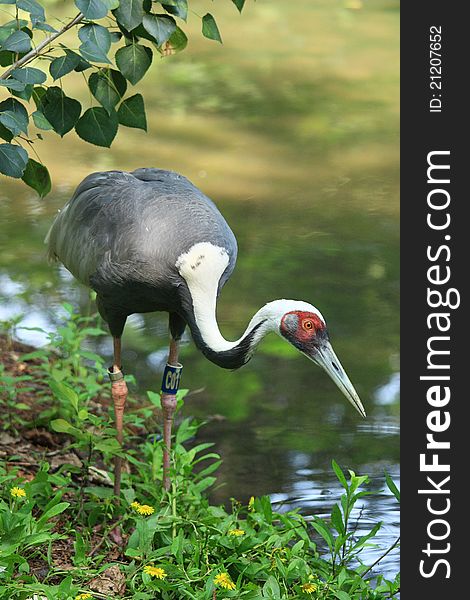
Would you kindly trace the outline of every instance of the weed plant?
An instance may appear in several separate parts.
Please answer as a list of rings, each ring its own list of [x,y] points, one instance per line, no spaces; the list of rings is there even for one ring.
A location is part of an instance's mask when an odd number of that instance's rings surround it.
[[[25,476],[12,460],[0,468],[0,600],[84,600],[122,597],[137,600],[164,600],[241,598],[245,600],[323,599],[356,600],[395,598],[399,591],[399,576],[390,582],[377,572],[377,565],[362,564],[361,553],[374,539],[382,524],[377,522],[366,535],[357,536],[358,521],[351,522],[351,514],[367,493],[368,476],[344,472],[333,460],[332,467],[344,491],[338,504],[334,505],[329,518],[305,518],[296,511],[276,512],[269,497],[252,498],[246,507],[234,500],[230,509],[209,504],[208,491],[214,484],[221,460],[208,443],[196,443],[200,423],[186,417],[176,428],[172,453],[172,488],[166,493],[162,487],[162,439],[158,436],[132,437],[129,449],[121,450],[114,437],[109,411],[102,409],[108,386],[103,386],[103,360],[85,347],[87,337],[104,335],[95,318],[78,317],[70,305],[64,305],[70,318],[50,338],[49,346],[22,357],[22,361],[34,360],[35,365],[27,376],[47,382],[41,392],[46,406],[38,419],[67,440],[63,456],[72,450],[81,460],[81,468],[65,462],[54,472],[47,460],[40,460],[33,478]],[[114,455],[121,453],[131,468],[123,477],[123,491],[118,503],[113,496],[111,479],[103,468],[102,483],[96,483],[96,463],[110,469]],[[153,419],[160,395],[148,392],[148,405],[128,411],[127,424],[134,430]],[[20,389],[12,376],[0,372],[4,386],[0,396],[8,412]],[[387,475],[387,485],[399,501],[399,492]],[[178,394],[178,406],[182,407],[185,391]],[[15,427],[8,418],[3,427]]]

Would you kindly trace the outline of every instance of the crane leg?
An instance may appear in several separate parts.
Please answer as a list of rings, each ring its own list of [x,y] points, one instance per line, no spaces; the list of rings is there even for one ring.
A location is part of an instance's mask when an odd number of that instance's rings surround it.
[[[171,338],[168,361],[164,372],[162,384],[161,404],[163,412],[163,437],[164,441],[163,458],[163,486],[165,490],[169,490],[171,482],[170,479],[170,461],[171,437],[173,417],[176,407],[176,393],[178,389],[182,366],[178,361],[179,348],[176,340]]]
[[[123,418],[128,391],[121,368],[121,338],[113,337],[114,347],[114,355],[113,366],[107,371],[111,381],[112,391],[112,397],[114,405],[115,422],[117,433],[117,440],[121,446],[123,442]],[[122,461],[121,457],[116,456],[114,463],[114,494],[118,497],[120,496]]]

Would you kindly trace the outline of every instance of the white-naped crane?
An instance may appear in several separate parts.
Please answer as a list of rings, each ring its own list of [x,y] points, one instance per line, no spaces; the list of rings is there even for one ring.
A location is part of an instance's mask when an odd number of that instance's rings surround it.
[[[234,269],[237,255],[237,244],[233,233],[213,202],[186,178],[174,172],[152,168],[142,168],[131,172],[113,171],[93,173],[82,181],[72,197],[57,215],[46,238],[50,258],[60,261],[79,281],[95,290],[98,311],[109,326],[114,342],[114,361],[109,370],[118,440],[122,444],[123,417],[127,391],[121,369],[121,338],[127,317],[134,313],[165,311],[169,313],[170,342],[168,363],[164,373],[161,400],[164,418],[164,487],[169,487],[171,429],[181,368],[178,362],[178,345],[187,324],[196,345],[209,360],[223,368],[237,369],[249,361],[261,339],[270,332],[275,332],[324,369],[360,414],[365,417],[365,411],[355,390],[330,344],[325,320],[317,308],[303,301],[281,299],[267,303],[252,318],[242,336],[235,342],[227,341],[220,333],[216,318],[217,296]],[[121,460],[115,459],[114,493],[120,496]]]

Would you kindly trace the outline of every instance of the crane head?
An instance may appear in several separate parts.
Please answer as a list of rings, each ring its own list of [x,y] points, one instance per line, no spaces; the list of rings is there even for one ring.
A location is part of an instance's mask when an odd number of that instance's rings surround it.
[[[303,302],[292,301],[292,310],[283,313],[280,320],[279,331],[280,335],[311,360],[319,366],[324,369],[350,402],[362,416],[366,416],[364,408],[355,389],[335,353],[331,345],[325,321],[319,311],[313,306]]]

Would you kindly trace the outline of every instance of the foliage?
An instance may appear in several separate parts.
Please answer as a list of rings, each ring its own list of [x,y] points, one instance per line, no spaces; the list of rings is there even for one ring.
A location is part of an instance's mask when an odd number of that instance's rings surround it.
[[[0,103],[0,136],[4,141],[0,146],[0,174],[21,179],[43,196],[51,190],[51,180],[46,166],[32,158],[24,147],[37,156],[34,143],[42,138],[43,133],[29,134],[29,128],[33,125],[40,131],[52,130],[62,137],[73,130],[85,141],[98,146],[111,147],[120,125],[146,130],[145,104],[141,94],[128,94],[128,83],[133,86],[141,80],[152,64],[154,50],[165,58],[183,50],[189,40],[181,27],[188,17],[189,0],[75,0],[74,5],[75,16],[57,28],[52,25],[53,20],[47,17],[43,4],[35,0],[0,0],[0,5],[8,5],[5,11],[11,18],[0,26],[0,65],[6,69],[0,75],[0,84],[11,96]],[[90,92],[99,105],[84,110],[81,103],[63,92],[62,79],[73,72],[88,72],[84,77]],[[214,16],[208,13],[201,17],[202,34],[207,38],[221,42],[221,36]],[[239,12],[243,9],[245,0],[232,0]],[[77,34],[78,40],[62,37],[71,30]],[[32,102],[36,108],[29,113],[27,107]]]
[[[370,543],[382,525],[377,522],[366,535],[356,536],[359,518],[351,525],[351,517],[362,497],[372,492],[363,489],[369,479],[349,471],[349,479],[333,460],[333,470],[345,491],[329,518],[305,518],[297,511],[281,512],[274,510],[269,497],[252,498],[246,507],[233,499],[231,509],[211,505],[206,492],[216,483],[215,473],[222,462],[209,443],[196,443],[200,423],[185,417],[176,429],[172,451],[172,486],[168,493],[162,489],[162,463],[163,447],[161,436],[151,433],[157,424],[154,414],[160,395],[148,391],[149,404],[129,410],[127,425],[151,428],[147,437],[131,437],[130,448],[123,453],[131,468],[123,477],[123,489],[120,502],[115,502],[109,477],[100,485],[90,484],[91,465],[101,459],[108,465],[119,450],[109,425],[109,416],[96,409],[95,396],[107,396],[97,374],[104,370],[101,359],[86,350],[85,337],[104,334],[91,317],[80,317],[66,303],[67,323],[50,336],[51,346],[22,356],[21,361],[35,361],[35,378],[46,380],[51,405],[46,414],[58,417],[50,422],[52,430],[66,436],[69,450],[73,448],[82,461],[82,470],[65,462],[54,473],[46,460],[41,460],[34,478],[24,478],[12,458],[8,469],[0,469],[0,599],[25,600],[39,594],[53,600],[72,600],[87,594],[94,598],[107,598],[97,583],[112,567],[123,588],[112,595],[143,600],[160,597],[166,600],[189,598],[200,600],[235,597],[250,600],[278,600],[301,598],[352,600],[392,598],[399,591],[399,579],[390,582],[373,571],[361,562],[361,551]],[[70,548],[67,567],[57,569],[57,549],[62,542]],[[112,538],[117,527],[124,539],[119,561],[112,557],[117,548]],[[387,474],[388,488],[399,499],[399,492]],[[178,396],[178,409],[182,408],[185,390]]]

